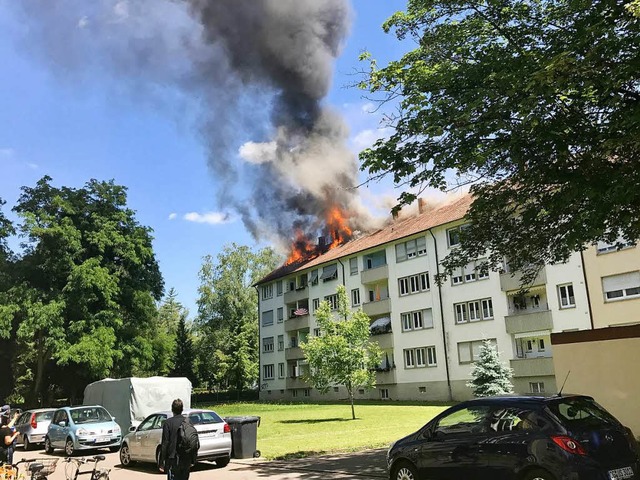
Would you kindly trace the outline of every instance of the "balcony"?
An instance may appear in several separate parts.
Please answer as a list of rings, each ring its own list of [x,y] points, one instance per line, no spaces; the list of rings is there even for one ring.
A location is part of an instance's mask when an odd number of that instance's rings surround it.
[[[506,329],[507,333],[512,334],[549,330],[553,330],[553,324],[552,315],[550,310],[538,310],[520,314],[506,316],[505,319]]]
[[[381,280],[388,279],[389,275],[388,269],[388,265],[385,264],[375,268],[364,270],[361,273],[361,284],[367,284],[374,283]]]
[[[309,328],[309,315],[305,315],[301,316],[295,316],[285,321],[284,326],[285,332],[300,330]]]
[[[306,382],[300,377],[288,377],[286,380],[286,384],[285,384],[287,389],[291,389],[310,388],[310,384]]]
[[[397,383],[396,374],[396,367],[386,369],[382,370],[376,370],[376,385],[388,385]]]
[[[379,347],[383,350],[393,350],[393,335],[390,331],[389,333],[373,335],[370,337],[370,341],[378,343]]]
[[[293,347],[285,349],[285,359],[288,360],[292,360],[303,359],[304,355],[302,349],[299,347]]]
[[[285,304],[289,304],[297,302],[303,300],[308,299],[309,294],[308,289],[305,285],[305,287],[299,287],[294,290],[285,292],[283,298]]]
[[[374,316],[378,316],[390,313],[391,309],[391,303],[389,298],[385,298],[377,301],[363,303],[362,308],[364,313],[371,317]]]
[[[536,358],[513,359],[509,362],[514,372],[514,377],[550,376],[555,376],[553,361],[553,357],[540,357]]]
[[[508,291],[519,290],[521,287],[521,275],[516,272],[513,277],[511,273],[501,273],[500,277],[501,291]],[[546,272],[545,268],[542,268],[530,286],[543,285],[547,283]]]

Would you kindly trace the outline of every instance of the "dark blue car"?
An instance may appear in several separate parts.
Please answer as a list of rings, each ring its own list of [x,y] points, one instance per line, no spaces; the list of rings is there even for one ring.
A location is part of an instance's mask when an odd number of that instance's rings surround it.
[[[416,432],[395,442],[388,451],[387,460],[391,480],[624,480],[639,479],[640,450],[632,432],[588,396],[574,395],[564,395],[551,397],[510,396],[482,398],[461,403],[446,410]]]

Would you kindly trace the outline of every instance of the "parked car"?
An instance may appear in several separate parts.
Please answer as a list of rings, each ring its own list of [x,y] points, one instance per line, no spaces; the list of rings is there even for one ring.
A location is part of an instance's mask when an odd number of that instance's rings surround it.
[[[391,480],[453,480],[457,479],[492,480],[600,480],[639,479],[640,450],[632,432],[590,397],[578,395],[563,395],[552,397],[509,396],[484,398],[463,402],[446,410],[416,432],[397,441],[388,449],[387,462]]]
[[[22,443],[24,449],[29,450],[32,446],[43,444],[52,418],[55,411],[55,408],[46,408],[42,409],[36,409],[24,411],[20,416],[14,425],[19,434],[18,439],[18,443]]]
[[[214,460],[218,467],[224,467],[229,464],[231,453],[231,430],[229,426],[216,412],[209,410],[188,409],[183,412],[198,432],[200,446],[197,457],[197,461]],[[120,451],[120,460],[123,466],[127,467],[136,461],[147,462],[155,462],[159,467],[162,435],[162,427],[165,420],[173,415],[169,410],[152,414],[147,417],[136,427],[131,426],[130,431],[123,439]]]
[[[50,454],[57,448],[63,449],[68,456],[72,456],[75,451],[100,448],[109,448],[113,453],[119,449],[121,441],[121,430],[114,418],[104,407],[95,405],[93,406],[64,407],[55,411],[45,438],[45,451]]]

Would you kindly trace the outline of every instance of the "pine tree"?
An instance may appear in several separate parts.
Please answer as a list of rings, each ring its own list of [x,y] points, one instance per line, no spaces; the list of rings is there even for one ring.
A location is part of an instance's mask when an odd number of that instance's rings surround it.
[[[478,362],[474,362],[471,374],[472,380],[466,384],[472,389],[475,397],[483,397],[502,394],[513,393],[513,386],[511,381],[513,374],[513,370],[501,362],[498,351],[493,343],[489,340],[485,340],[480,349]]]
[[[193,346],[193,342],[191,338],[190,332],[186,324],[186,315],[184,312],[180,317],[177,330],[175,358],[174,367],[171,373],[172,376],[178,376],[187,377],[193,383],[195,383],[196,379],[194,372],[194,367],[195,355]]]

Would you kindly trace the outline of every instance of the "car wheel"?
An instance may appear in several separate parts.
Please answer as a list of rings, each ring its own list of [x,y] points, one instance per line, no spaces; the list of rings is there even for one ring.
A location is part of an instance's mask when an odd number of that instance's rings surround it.
[[[218,458],[215,460],[217,467],[222,468],[226,467],[229,463],[230,461],[230,457],[227,456],[227,457]]]
[[[28,439],[28,436],[25,434],[23,437],[23,442],[22,440],[24,450],[26,451],[30,450],[31,446]]]
[[[53,453],[54,451],[54,449],[48,436],[45,439],[44,448],[46,453],[49,454]]]
[[[127,443],[123,443],[120,449],[120,454],[119,456],[121,464],[125,467],[126,467],[130,466],[133,462],[132,463],[129,447]]]
[[[73,456],[74,452],[75,452],[75,448],[73,440],[71,438],[67,438],[65,445],[65,452],[67,456]]]
[[[416,480],[418,479],[416,467],[410,463],[406,462],[402,462],[393,468],[391,480]]]
[[[522,480],[556,480],[554,476],[545,470],[540,469],[531,470],[526,472],[522,478]]]

